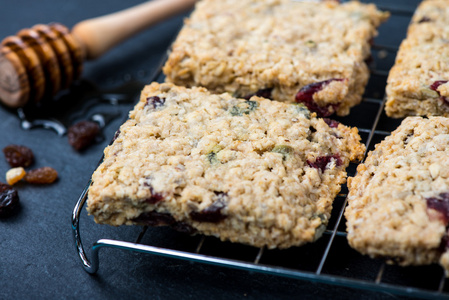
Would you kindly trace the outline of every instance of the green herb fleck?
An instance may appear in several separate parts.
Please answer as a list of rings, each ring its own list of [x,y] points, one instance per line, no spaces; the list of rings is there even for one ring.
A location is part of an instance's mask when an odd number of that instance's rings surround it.
[[[310,48],[316,48],[317,45],[315,41],[311,40],[309,40],[306,42],[306,46]]]
[[[293,152],[293,148],[291,146],[285,145],[276,145],[272,150],[272,152],[278,153],[282,155],[284,161],[285,160],[286,160],[289,154],[290,154]]]
[[[218,145],[214,145],[216,146],[212,147],[211,151],[206,155],[207,159],[211,165],[217,164],[221,162],[220,161],[217,156],[217,153],[223,149]]]
[[[421,100],[423,100],[431,98],[435,99],[440,97],[437,91],[435,91],[427,87],[421,87],[420,91],[421,93],[420,101]]]
[[[231,108],[230,113],[233,116],[241,116],[244,114],[248,114],[258,108],[259,104],[258,102],[254,101],[247,100],[239,103]]]
[[[297,112],[304,115],[307,119],[310,119],[310,112],[308,108],[302,103],[295,103],[293,104],[295,107]]]
[[[215,164],[219,163],[219,161],[217,157],[217,154],[213,152],[211,152],[207,154],[207,158],[210,164]]]

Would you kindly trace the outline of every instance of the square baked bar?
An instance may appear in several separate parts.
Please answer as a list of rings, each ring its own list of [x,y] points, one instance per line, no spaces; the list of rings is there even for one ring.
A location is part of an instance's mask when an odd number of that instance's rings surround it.
[[[395,64],[390,72],[386,89],[387,95],[386,112],[388,116],[397,118],[416,115],[425,116],[437,115],[449,117],[449,2],[445,0],[429,0],[422,2],[416,11],[409,26],[407,37],[402,43],[398,52]]]
[[[348,179],[349,194],[348,199],[348,206],[345,212],[347,220],[348,239],[351,246],[362,253],[375,257],[385,257],[390,262],[395,262],[401,265],[420,265],[438,262],[448,271],[449,267],[449,239],[448,235],[449,207],[449,119],[442,117],[431,117],[427,119],[419,117],[407,117],[396,130],[369,153],[365,162],[357,167],[357,176]]]
[[[113,144],[105,149],[103,162],[93,174],[87,202],[89,213],[95,217],[96,222],[113,225],[132,224],[157,226],[168,225],[178,230],[216,236],[223,240],[243,243],[259,247],[284,248],[314,241],[322,234],[330,216],[333,200],[340,190],[340,185],[346,181],[345,169],[351,160],[360,160],[365,150],[356,128],[349,128],[335,121],[318,118],[301,104],[287,104],[254,96],[249,100],[233,98],[228,92],[221,95],[211,94],[203,88],[190,89],[169,84],[152,83],[143,90],[140,101],[130,114],[130,118],[122,126]]]
[[[187,87],[202,86],[216,93],[228,92],[235,96],[245,98],[256,95],[284,102],[301,102],[320,116],[328,116],[334,113],[341,116],[348,114],[351,107],[360,102],[370,73],[364,60],[370,57],[370,42],[377,33],[376,28],[388,17],[388,13],[379,12],[375,6],[352,1],[340,4],[336,1],[311,2],[284,0],[203,0],[198,3],[195,10],[187,21],[173,45],[171,53],[163,69],[167,81]]]

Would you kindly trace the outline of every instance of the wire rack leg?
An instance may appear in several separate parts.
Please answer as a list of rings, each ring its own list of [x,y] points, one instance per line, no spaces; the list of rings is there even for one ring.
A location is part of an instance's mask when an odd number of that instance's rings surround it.
[[[79,220],[82,209],[87,199],[87,193],[90,183],[84,190],[74,208],[72,215],[72,231],[75,244],[78,255],[82,262],[84,270],[89,273],[93,274],[97,272],[99,264],[98,253],[98,248],[94,248],[92,253],[93,257],[92,262],[87,258],[81,239],[79,228]]]

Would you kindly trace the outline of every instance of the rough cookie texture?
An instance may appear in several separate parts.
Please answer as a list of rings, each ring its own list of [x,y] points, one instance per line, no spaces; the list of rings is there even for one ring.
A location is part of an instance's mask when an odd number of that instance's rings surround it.
[[[347,220],[348,239],[351,246],[362,253],[375,257],[385,257],[391,262],[395,262],[401,265],[420,265],[438,262],[449,271],[448,235],[447,230],[449,218],[449,161],[449,119],[442,117],[432,117],[428,119],[417,117],[407,117],[396,130],[369,153],[365,162],[357,167],[357,176],[348,179],[349,194],[348,199],[348,206],[345,212]]]
[[[228,92],[243,98],[253,95],[263,96],[285,102],[301,102],[321,116],[329,116],[335,112],[339,115],[347,115],[351,107],[360,102],[369,76],[369,72],[365,61],[370,55],[370,42],[377,33],[376,28],[388,17],[388,13],[379,12],[374,5],[352,2],[340,4],[336,1],[328,1],[315,3],[286,0],[203,0],[198,3],[194,12],[186,22],[173,46],[171,54],[163,69],[168,81],[184,86],[203,86],[216,93]]]
[[[447,84],[449,77],[449,8],[447,0],[433,0],[422,2],[414,14],[408,30],[407,37],[401,44],[395,63],[389,74],[387,88],[387,101],[385,109],[388,116],[397,118],[416,115],[421,116],[449,116],[449,84]]]
[[[237,99],[228,94],[212,95],[203,88],[188,89],[167,84],[152,83],[143,90],[140,101],[130,115],[130,119],[122,125],[114,143],[105,149],[103,162],[94,173],[88,196],[88,210],[97,222],[113,225],[131,224],[150,225],[170,225],[179,230],[191,233],[197,232],[251,245],[284,248],[313,241],[321,235],[330,216],[333,201],[346,179],[345,169],[351,160],[360,160],[365,150],[356,128],[350,128],[329,119],[319,119],[301,104],[288,104],[252,96],[251,100]]]

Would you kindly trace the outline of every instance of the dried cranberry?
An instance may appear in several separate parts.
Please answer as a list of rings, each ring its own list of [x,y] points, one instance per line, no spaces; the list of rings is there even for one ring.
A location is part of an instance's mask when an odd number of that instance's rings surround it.
[[[228,194],[224,192],[214,191],[214,195],[215,194],[217,200],[220,201],[224,202],[228,200]]]
[[[244,97],[243,98],[247,100],[254,96],[262,97],[264,98],[271,99],[272,95],[272,92],[273,88],[264,88],[266,89],[261,89],[259,90],[255,93],[247,95]]]
[[[68,141],[71,146],[75,149],[79,151],[84,149],[93,143],[100,131],[100,127],[96,122],[90,121],[84,120],[86,121],[81,121],[71,126],[68,130]]]
[[[155,204],[161,201],[165,198],[163,193],[159,193],[155,191],[153,186],[152,186],[151,182],[153,179],[153,177],[152,176],[145,178],[148,180],[143,183],[143,186],[147,187],[150,191],[151,195],[149,198],[145,199],[146,202],[150,204]]]
[[[11,215],[19,205],[19,197],[17,191],[10,186],[6,184],[2,183],[0,183],[0,217],[7,217]]]
[[[138,224],[155,227],[160,226],[170,226],[177,231],[184,233],[190,234],[194,234],[198,231],[188,224],[184,222],[177,222],[170,214],[166,213],[161,213],[152,211],[150,212],[146,212],[141,214],[137,217],[132,220],[134,222]]]
[[[31,165],[34,161],[34,155],[32,151],[32,150],[27,147],[19,145],[7,145],[3,150],[6,160],[12,168],[13,167],[27,167]]]
[[[337,121],[327,118],[323,118],[323,120],[329,127],[333,128],[337,128],[340,123]]]
[[[433,209],[441,213],[442,219],[446,226],[449,222],[449,193],[442,193],[437,197],[426,198],[427,206],[428,208]]]
[[[439,86],[448,82],[447,80],[438,80],[440,81],[435,81],[430,87],[430,89],[436,91],[440,97],[440,98],[445,104],[449,105],[449,98],[442,96],[438,90],[438,88]]]
[[[446,232],[443,236],[440,243],[439,248],[440,251],[443,252],[447,249],[449,248],[449,239],[448,232]]]
[[[160,193],[155,192],[153,186],[150,185],[152,184],[145,183],[144,185],[149,187],[151,194],[151,196],[145,200],[147,203],[151,204],[155,204],[163,200],[164,199],[164,195]]]
[[[417,22],[420,23],[430,22],[432,21],[429,17],[425,16],[424,16]]]
[[[170,214],[166,213],[161,213],[153,211],[149,212],[146,212],[141,214],[137,217],[133,219],[134,222],[145,225],[152,226],[165,226],[174,224],[176,221]]]
[[[161,98],[157,96],[150,96],[152,97],[148,97],[147,100],[146,105],[150,105],[155,109],[164,106],[165,102],[165,98]]]
[[[191,212],[190,215],[191,218],[196,221],[203,222],[217,223],[224,220],[227,216],[221,213],[222,209],[226,207],[227,194],[222,192],[214,192],[217,198],[215,202],[208,207],[199,212]]]
[[[190,234],[194,234],[198,231],[197,230],[188,224],[184,222],[177,222],[173,224],[170,226],[174,229],[179,232]]]
[[[121,132],[119,128],[115,133],[113,137],[112,142],[114,142],[119,136]]]
[[[342,165],[342,162],[340,157],[338,154],[334,154],[334,155],[323,156],[317,157],[315,161],[313,162],[307,160],[307,163],[310,167],[320,169],[323,173],[324,171],[329,163],[330,163],[332,159],[336,160],[336,165],[337,167]]]
[[[316,112],[318,116],[325,117],[329,116],[335,111],[339,104],[329,104],[323,107],[318,105],[313,99],[313,95],[323,89],[329,84],[334,81],[343,81],[343,79],[334,78],[327,80],[310,84],[302,87],[296,95],[296,102],[302,103],[306,105],[309,110]]]
[[[437,90],[439,86],[448,82],[447,80],[438,80],[440,81],[436,81],[430,86],[430,90],[431,89],[438,92]]]
[[[29,183],[38,184],[46,184],[53,183],[58,177],[58,172],[54,169],[50,167],[43,167],[27,172],[27,173],[23,179]]]
[[[367,57],[366,57],[364,61],[366,65],[371,65],[374,61],[374,59],[372,55],[371,54]]]

